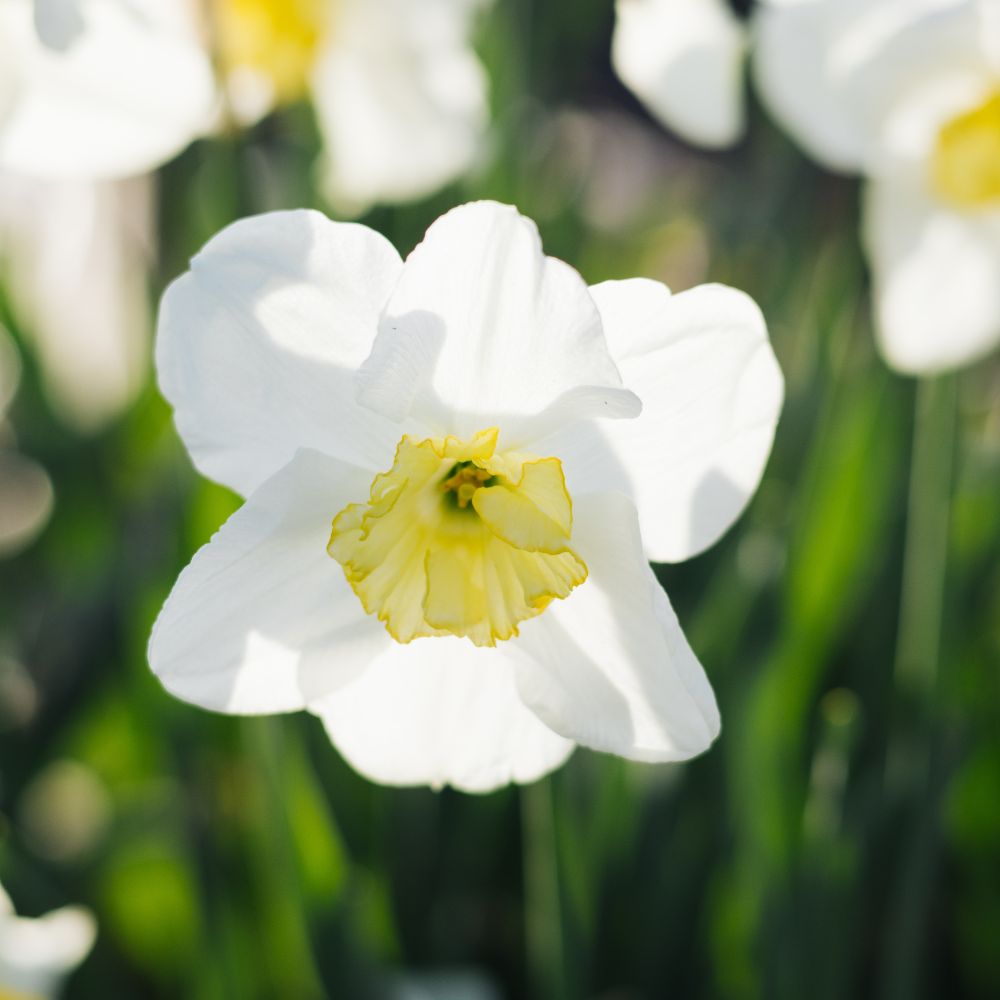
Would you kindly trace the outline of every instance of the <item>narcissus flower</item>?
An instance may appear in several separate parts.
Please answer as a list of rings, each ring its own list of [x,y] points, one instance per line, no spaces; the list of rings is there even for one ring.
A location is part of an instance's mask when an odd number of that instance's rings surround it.
[[[860,173],[868,178],[864,201],[864,239],[873,270],[879,339],[888,362],[907,373],[933,372],[967,363],[993,349],[1000,340],[1000,9],[995,0],[924,0],[904,3],[876,0],[768,0],[759,9],[756,28],[756,74],[761,91],[776,116],[814,157],[833,169]]]
[[[177,154],[212,123],[216,94],[211,62],[199,37],[195,6],[188,0],[5,0],[0,6],[0,168],[31,177],[119,178],[144,173]]]
[[[46,1000],[56,995],[64,977],[83,960],[92,947],[95,934],[94,920],[89,912],[79,907],[65,907],[38,918],[18,917],[5,892],[0,887],[0,996],[5,1000]]]
[[[470,44],[474,18],[489,0],[317,0],[213,0],[212,7],[222,69],[234,110],[242,120],[252,120],[278,104],[310,95],[326,149],[321,176],[327,195],[339,208],[357,212],[378,201],[405,201],[426,195],[467,171],[480,151],[488,119],[486,76]]]
[[[37,349],[48,394],[60,416],[88,431],[106,422],[132,400],[148,368],[148,311],[146,279],[154,196],[148,172],[174,156],[212,125],[218,103],[213,71],[200,31],[195,0],[3,0],[0,4],[0,276],[10,296],[19,325]]]
[[[130,403],[148,375],[149,315],[146,271],[152,258],[154,185],[149,175],[119,180],[95,180],[84,178],[34,178],[0,172],[0,281],[4,285],[21,332],[34,349],[51,407],[68,423],[88,432],[100,427]]]
[[[569,265],[544,255],[536,228],[512,208],[484,201],[455,209],[437,221],[405,262],[377,232],[306,211],[269,214],[235,223],[212,240],[164,295],[155,356],[162,390],[175,409],[176,425],[200,471],[243,494],[247,501],[182,573],[154,626],[149,662],[169,692],[207,708],[241,714],[309,709],[322,717],[334,743],[359,771],[383,782],[482,789],[535,778],[563,762],[575,743],[645,761],[679,761],[705,750],[719,729],[713,692],[646,560],[682,560],[710,546],[739,514],[756,487],[770,448],[782,397],[782,381],[759,309],[743,292],[709,285],[674,296],[660,283],[640,279],[587,286]]]
[[[733,144],[741,135],[745,127],[744,84],[745,27],[724,0],[617,0],[615,28],[612,43],[612,59],[616,73],[661,123],[697,145],[718,149]]]

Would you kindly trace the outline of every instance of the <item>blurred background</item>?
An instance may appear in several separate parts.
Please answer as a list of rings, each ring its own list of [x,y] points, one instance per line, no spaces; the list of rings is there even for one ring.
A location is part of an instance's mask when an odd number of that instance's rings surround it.
[[[475,197],[509,201],[538,222],[547,252],[569,261],[591,283],[643,274],[680,290],[711,279],[747,290],[762,306],[787,383],[787,403],[765,479],[748,513],[712,551],[684,565],[656,567],[720,699],[724,732],[708,754],[684,766],[638,766],[580,749],[551,779],[485,796],[376,787],[350,770],[311,715],[242,719],[211,715],[169,698],[147,668],[144,649],[154,617],[182,567],[240,502],[194,472],[153,383],[142,341],[115,414],[83,405],[53,380],[10,266],[0,284],[0,412],[0,547],[0,879],[25,915],[79,902],[96,914],[96,946],[65,986],[65,997],[183,998],[358,997],[649,1000],[664,998],[998,997],[1000,986],[1000,368],[995,357],[955,375],[920,381],[893,375],[875,353],[867,271],[858,242],[858,184],[811,165],[750,98],[747,136],[728,153],[699,152],[667,134],[618,81],[610,66],[611,2],[582,0],[573,5],[502,0],[478,18],[474,44],[490,78],[491,132],[469,175],[427,198],[361,215],[406,254],[443,210]],[[309,102],[297,100],[249,125],[220,128],[162,166],[136,208],[122,208],[150,277],[138,297],[142,325],[151,324],[160,292],[213,233],[241,215],[309,205],[334,214],[315,177],[320,138]],[[98,363],[73,337],[53,350],[70,371]],[[934,430],[912,448],[915,420]],[[919,542],[944,522],[944,544]]]

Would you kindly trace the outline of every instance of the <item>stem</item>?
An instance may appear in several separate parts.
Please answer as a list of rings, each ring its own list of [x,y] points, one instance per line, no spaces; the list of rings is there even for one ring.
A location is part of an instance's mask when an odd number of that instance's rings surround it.
[[[896,688],[907,700],[913,699],[926,714],[931,709],[936,688],[943,613],[953,472],[957,390],[954,376],[923,380],[918,384],[900,615],[895,671]]]
[[[525,911],[525,946],[531,995],[542,1000],[565,1000],[567,993],[564,946],[555,822],[555,805],[551,778],[546,777],[521,789]]]
[[[954,468],[958,384],[953,376],[919,382],[917,394],[899,626],[895,665],[896,702],[888,752],[886,791],[889,802],[899,807],[905,839],[899,844],[900,863],[890,903],[882,995],[891,1000],[909,1000],[920,995],[923,969],[919,958],[935,876],[939,841],[938,808],[943,787],[936,751],[936,711]]]
[[[279,717],[247,719],[245,725],[250,759],[260,775],[263,806],[267,813],[259,817],[261,840],[256,868],[268,874],[262,876],[267,945],[261,945],[271,951],[269,957],[280,987],[303,999],[323,996],[322,982],[310,932],[309,910],[296,866],[287,797],[284,793],[285,761],[283,750],[283,720]]]

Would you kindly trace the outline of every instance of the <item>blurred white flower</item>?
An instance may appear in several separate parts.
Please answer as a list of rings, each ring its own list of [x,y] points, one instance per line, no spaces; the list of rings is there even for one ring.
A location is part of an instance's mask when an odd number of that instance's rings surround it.
[[[13,446],[13,432],[5,422],[7,408],[15,396],[20,379],[20,364],[14,345],[4,330],[0,327],[0,557],[12,555],[33,540],[49,518],[53,502],[53,492],[51,482],[45,471],[35,462],[17,452]]]
[[[92,914],[80,907],[65,907],[38,918],[17,917],[9,898],[0,886],[0,997],[16,1000],[47,1000],[57,995],[63,980],[86,956],[93,945],[96,929]]]
[[[120,178],[147,172],[176,155],[211,124],[216,102],[211,64],[200,41],[194,12],[186,0],[5,0],[0,6],[0,62],[5,64],[0,77],[0,168],[33,177]]]
[[[146,282],[152,251],[153,184],[149,175],[117,181],[78,179],[30,178],[0,173],[0,270],[25,337],[30,339],[41,364],[45,386],[53,409],[66,421],[83,430],[97,429],[131,402],[143,382],[147,370],[149,313]]]
[[[0,6],[0,274],[10,289],[19,323],[38,350],[49,395],[61,416],[86,431],[98,427],[131,401],[142,380],[146,362],[148,321],[145,284],[149,253],[152,206],[151,180],[142,176],[176,154],[213,124],[217,103],[212,67],[199,30],[196,7],[184,0],[6,0]]]
[[[325,148],[320,178],[329,198],[341,211],[359,212],[376,201],[404,201],[426,195],[467,171],[479,154],[488,121],[487,81],[469,41],[475,16],[490,0],[271,0],[215,0],[212,5],[229,92],[235,112],[244,120],[253,120],[280,102],[311,94]]]
[[[572,267],[544,255],[536,228],[513,208],[483,201],[456,209],[439,219],[404,263],[389,243],[372,230],[303,211],[265,215],[235,223],[212,240],[164,295],[155,356],[162,391],[174,407],[177,427],[199,469],[248,499],[183,572],[157,620],[149,646],[150,664],[170,692],[209,709],[246,714],[309,709],[323,717],[332,741],[360,772],[382,782],[484,790],[537,777],[562,763],[575,743],[645,761],[682,760],[705,750],[719,729],[712,691],[647,560],[684,560],[712,544],[739,514],[755,489],[770,449],[782,398],[782,381],[759,309],[743,292],[708,285],[674,296],[660,283],[639,279],[587,287]]]
[[[746,45],[745,28],[724,0],[616,0],[616,20],[612,43],[612,60],[616,73],[661,123],[697,145],[713,148],[727,147],[739,139],[745,127],[743,67]]]
[[[930,373],[965,364],[987,353],[1000,342],[1000,4],[992,0],[768,0],[760,6],[756,23],[755,72],[760,89],[774,114],[815,158],[832,169],[862,173],[867,179],[864,201],[864,240],[873,271],[877,328],[886,361],[906,373]]]

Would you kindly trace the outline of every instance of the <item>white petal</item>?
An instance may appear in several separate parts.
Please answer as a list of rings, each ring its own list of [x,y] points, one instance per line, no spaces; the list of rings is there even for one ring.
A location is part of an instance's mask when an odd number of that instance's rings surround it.
[[[759,90],[775,116],[816,159],[836,170],[870,170],[884,153],[888,122],[899,100],[911,89],[927,82],[934,75],[986,63],[985,43],[976,3],[966,0],[769,0],[757,8],[754,67]]]
[[[873,272],[878,340],[889,365],[905,373],[928,374],[960,366],[980,357],[1000,344],[1000,212],[960,212],[938,202],[926,190],[920,176],[900,175],[868,183],[864,208],[865,241]]]
[[[401,430],[355,404],[354,373],[372,347],[379,314],[402,267],[398,254],[384,238],[363,226],[333,222],[313,211],[275,212],[237,222],[212,239],[192,261],[191,270],[167,289],[161,308],[155,352],[160,389],[174,407],[177,427],[200,471],[245,495],[289,460],[298,447],[312,447],[349,462],[376,469],[388,466]]]
[[[719,717],[712,689],[682,632],[668,600],[645,560],[632,502],[619,493],[584,496],[575,503],[573,545],[587,564],[591,576],[566,599],[553,602],[540,616],[522,624],[520,637],[512,647],[520,656],[517,686],[526,704],[553,730],[583,745],[641,761],[684,760],[704,751],[719,732]]]
[[[869,169],[869,175],[888,174],[900,169],[917,169],[926,172],[942,128],[948,122],[985,102],[995,90],[995,75],[983,65],[969,59],[953,71],[931,74],[927,79],[907,88],[906,93],[897,100],[886,119],[881,142],[882,150],[877,162]]]
[[[995,73],[1000,74],[1000,5],[993,0],[986,0],[980,3],[981,33],[984,43],[987,58]]]
[[[207,127],[216,101],[210,59],[197,40],[193,17],[178,0],[139,0],[130,4],[88,0],[37,3],[37,28],[31,0],[5,0],[0,6],[0,36],[5,37],[7,95],[0,105],[0,166],[35,176],[122,177],[145,172],[175,155]]]
[[[122,181],[92,181],[77,179],[35,179],[0,173],[0,257],[4,258],[10,291],[23,329],[33,341],[42,364],[46,390],[56,412],[82,431],[98,428],[131,402],[146,376],[149,330],[146,273],[152,251],[153,193],[151,177],[140,177]]]
[[[835,169],[849,170],[861,168],[868,156],[872,140],[844,102],[831,71],[835,18],[831,5],[820,0],[806,0],[798,3],[765,3],[758,8],[755,19],[754,55],[752,66],[759,91],[778,121],[819,161]],[[856,14],[860,0],[844,0]]]
[[[744,129],[743,58],[746,44],[743,28],[724,0],[617,0],[615,29],[612,44],[613,64],[620,78],[664,124],[692,142],[709,147],[724,147],[736,141]]]
[[[341,208],[357,212],[377,201],[405,201],[428,194],[467,171],[479,152],[488,120],[486,76],[469,42],[473,16],[482,4],[475,0],[424,0],[417,6],[410,0],[341,0],[337,21],[328,47],[319,57],[313,77],[313,98],[327,149],[323,180],[330,199]]]
[[[14,916],[5,895],[0,919],[0,987],[15,991],[20,995],[47,997],[55,994],[65,976],[80,963],[91,949],[96,932],[95,922],[89,911],[79,907],[65,907],[35,919]]]
[[[332,741],[355,769],[373,780],[390,785],[450,785],[465,791],[486,792],[511,782],[528,783],[562,764],[574,746],[547,728],[519,701],[513,667],[503,651],[480,649],[458,638],[427,638],[389,648],[359,678],[312,709],[322,716]]]
[[[606,411],[606,404],[623,396],[622,382],[605,344],[598,312],[580,276],[566,263],[543,255],[537,228],[512,207],[480,201],[450,211],[431,226],[423,242],[410,255],[380,323],[378,339],[360,374],[361,401],[397,420],[408,411],[451,433],[467,434],[508,417],[537,414],[571,392],[575,409],[590,415]],[[581,387],[593,387],[597,392],[581,392]]]
[[[741,513],[759,483],[771,446],[783,398],[783,380],[768,339],[765,321],[754,301],[742,292],[720,285],[705,285],[671,297],[668,288],[654,281],[636,279],[599,284],[590,290],[600,310],[609,346],[628,387],[637,393],[644,407],[636,420],[600,421],[600,434],[611,450],[576,434],[534,447],[563,459],[572,495],[615,488],[630,493],[637,505],[646,556],[655,561],[681,561],[711,546]]]
[[[391,640],[375,617],[366,615],[337,563],[326,553],[332,519],[346,504],[364,496],[371,483],[369,473],[314,452],[303,451],[255,492],[182,572],[155,625],[148,649],[149,663],[168,691],[182,699],[210,709],[237,714],[273,713],[294,710],[344,684]]]

